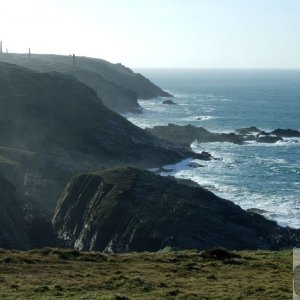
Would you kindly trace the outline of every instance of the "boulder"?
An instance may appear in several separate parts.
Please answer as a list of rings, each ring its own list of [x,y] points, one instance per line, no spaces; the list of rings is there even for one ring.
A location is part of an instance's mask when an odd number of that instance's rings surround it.
[[[242,128],[235,130],[235,133],[213,133],[202,127],[196,127],[192,125],[181,126],[172,124],[168,124],[167,126],[156,126],[152,128],[145,129],[155,136],[181,146],[189,147],[193,141],[197,141],[198,143],[219,142],[228,142],[236,144],[242,144],[248,141],[255,141],[259,143],[275,143],[283,140],[282,137],[300,137],[300,132],[296,130],[288,129],[277,129],[271,132],[263,131],[254,126],[246,128]]]

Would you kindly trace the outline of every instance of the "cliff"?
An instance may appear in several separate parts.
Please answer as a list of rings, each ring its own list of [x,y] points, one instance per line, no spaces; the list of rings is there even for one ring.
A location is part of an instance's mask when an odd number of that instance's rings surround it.
[[[171,96],[162,90],[140,74],[137,74],[120,64],[113,64],[104,60],[85,57],[76,57],[75,64],[75,68],[73,68],[73,60],[72,56],[49,55],[31,55],[31,58],[23,54],[4,54],[0,56],[0,61],[16,64],[36,71],[45,72],[49,72],[54,71],[70,75],[89,86],[96,91],[103,104],[113,111],[121,113],[126,112],[137,112],[141,109],[137,101],[138,98],[143,99],[147,99],[159,96]]]
[[[118,252],[145,251],[155,251],[168,247],[179,249],[205,249],[220,246],[233,249],[273,249],[296,246],[300,240],[300,231],[287,228],[283,228],[259,215],[247,212],[231,202],[217,197],[212,193],[200,187],[194,187],[177,182],[172,178],[157,176],[150,172],[131,168],[118,168],[109,170],[77,176],[67,185],[58,203],[53,221],[54,227],[60,238],[64,240],[69,247],[73,247],[80,250]]]
[[[175,162],[194,154],[188,151],[177,148],[172,148],[103,106],[95,91],[72,77],[58,73],[41,73],[10,64],[0,63],[0,171],[25,195],[34,200],[44,203],[49,209],[53,209],[56,200],[64,185],[71,176],[79,172],[89,171],[106,166],[131,164],[141,167],[153,167]]]
[[[22,205],[17,199],[15,189],[13,185],[6,179],[0,175],[0,248],[9,248],[13,249],[17,248],[19,249],[28,247],[28,242],[25,229],[25,224],[23,220]]]

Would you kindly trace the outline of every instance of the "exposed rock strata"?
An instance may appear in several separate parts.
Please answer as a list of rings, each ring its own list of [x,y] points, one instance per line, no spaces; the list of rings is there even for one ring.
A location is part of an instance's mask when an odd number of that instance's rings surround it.
[[[204,249],[220,246],[233,249],[273,249],[297,246],[300,240],[300,230],[283,228],[259,215],[254,213],[249,213],[229,201],[219,198],[212,193],[202,188],[178,183],[173,178],[161,177],[149,172],[131,168],[120,168],[89,174],[85,174],[75,177],[66,187],[58,203],[53,221],[55,229],[68,246],[83,250],[95,250],[115,252],[144,251],[156,251],[167,246],[178,249]]]

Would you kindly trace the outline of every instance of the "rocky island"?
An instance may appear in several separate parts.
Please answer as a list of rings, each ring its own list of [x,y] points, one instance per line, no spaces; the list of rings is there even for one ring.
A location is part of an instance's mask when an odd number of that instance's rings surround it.
[[[279,141],[283,141],[283,137],[300,137],[300,132],[296,130],[288,129],[277,129],[270,132],[266,132],[254,126],[248,128],[244,128],[238,129],[234,132],[228,133],[217,133],[211,132],[206,129],[202,127],[198,127],[188,124],[190,125],[181,126],[173,124],[169,124],[166,126],[156,126],[152,128],[146,128],[147,131],[158,138],[166,140],[171,143],[185,147],[189,147],[193,141],[197,141],[198,143],[219,142],[227,142],[237,144],[243,144],[250,141],[255,141],[259,143],[275,143]]]

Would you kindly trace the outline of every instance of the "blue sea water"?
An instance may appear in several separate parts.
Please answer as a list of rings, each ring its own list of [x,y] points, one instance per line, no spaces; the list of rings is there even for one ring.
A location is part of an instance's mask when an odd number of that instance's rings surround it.
[[[159,98],[148,100],[141,100],[140,104],[144,109],[141,114],[128,114],[124,115],[132,122],[142,128],[171,123],[181,125],[191,124],[195,126],[201,126],[211,131],[220,132],[230,132],[243,127],[256,126],[267,131],[279,128],[288,128],[300,130],[300,70],[182,70],[170,70],[144,69],[137,70],[164,89],[174,95],[173,101],[179,105],[166,105],[161,102],[165,99]],[[198,162],[205,167],[193,168],[189,167],[189,159],[167,167],[172,171],[163,175],[171,175],[181,178],[188,178],[207,188],[222,197],[231,200],[245,209],[256,208],[264,210],[264,215],[282,225],[300,228],[300,139],[290,138],[274,144],[262,144],[251,142],[245,145],[238,145],[227,143],[209,143],[201,144],[193,143],[192,148],[195,152],[208,151],[215,157],[221,159],[208,162]]]

